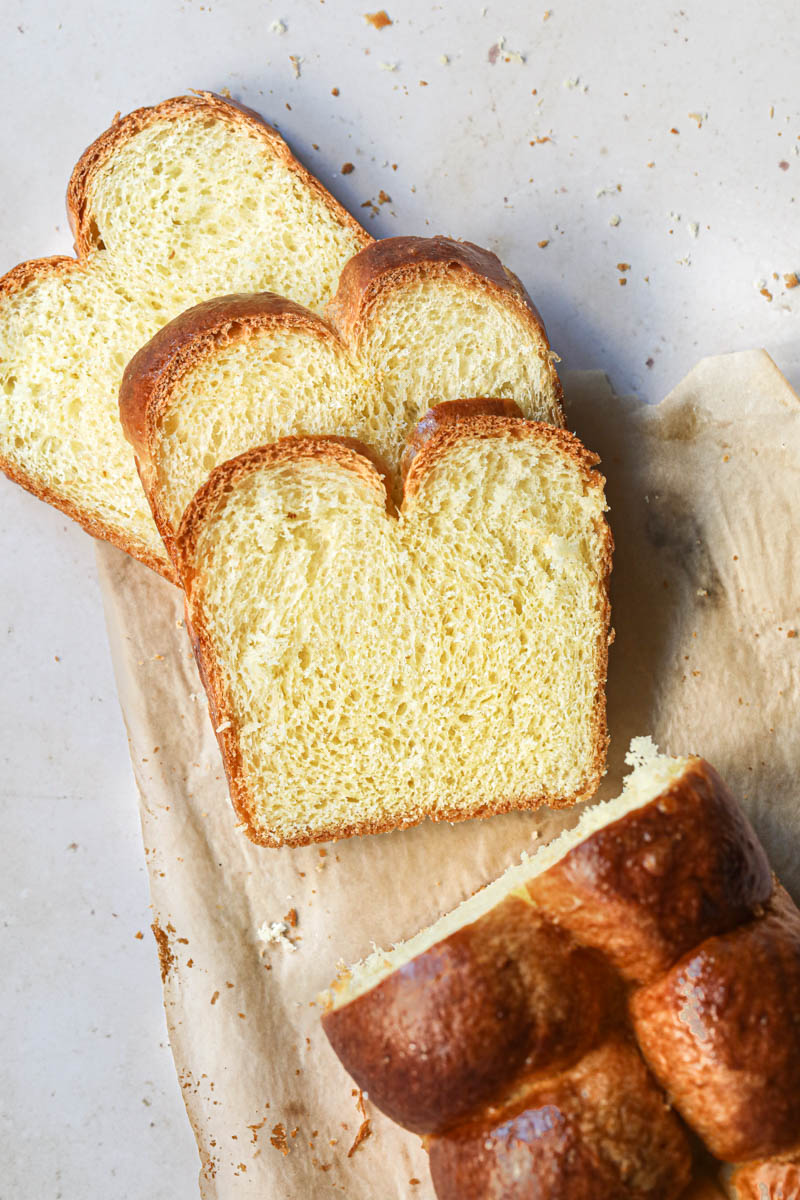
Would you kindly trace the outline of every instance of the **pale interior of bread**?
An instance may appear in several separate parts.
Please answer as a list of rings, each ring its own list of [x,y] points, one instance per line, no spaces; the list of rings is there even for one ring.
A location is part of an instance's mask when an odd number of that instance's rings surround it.
[[[422,414],[439,401],[475,396],[513,398],[527,417],[551,423],[561,422],[550,376],[543,370],[542,343],[530,326],[488,291],[439,277],[393,289],[379,304],[353,357],[320,326],[318,338],[307,330],[274,324],[252,327],[248,335],[197,360],[179,379],[159,420],[153,447],[160,501],[174,530],[191,498],[215,466],[247,449],[292,434],[335,434],[355,437],[376,449],[393,473],[395,494],[399,494],[398,469],[406,438]]]
[[[358,249],[353,231],[342,227],[321,201],[280,158],[271,153],[257,132],[200,110],[173,120],[155,121],[118,148],[96,175],[91,188],[91,207],[103,245],[129,273],[145,280],[153,289],[147,297],[156,309],[171,308],[165,319],[203,298],[237,292],[276,291],[317,312],[335,289],[343,263]]]
[[[528,881],[547,870],[593,833],[653,800],[684,772],[690,760],[661,755],[650,737],[633,738],[626,760],[634,768],[625,780],[619,797],[586,808],[575,826],[563,833],[530,856],[525,855],[496,879],[428,927],[387,951],[378,949],[362,961],[341,971],[340,976],[322,999],[328,1007],[339,1008],[376,986],[392,972],[460,929],[475,922],[512,893],[529,902],[525,885]]]
[[[600,770],[596,705],[600,650],[604,634],[602,492],[554,441],[542,436],[463,438],[425,473],[414,502],[398,519],[385,512],[384,492],[330,461],[305,460],[259,468],[237,484],[199,529],[193,560],[192,606],[204,613],[235,726],[254,827],[290,838],[313,832],[330,835],[368,821],[383,829],[449,810],[464,814],[533,802],[567,802],[594,791]]]
[[[513,304],[501,302],[494,293],[469,276],[425,276],[388,288],[372,310],[358,341],[358,353],[377,390],[377,402],[369,437],[392,465],[398,463],[409,431],[429,408],[439,402],[466,397],[500,397],[513,399],[528,418],[560,425],[561,417],[547,365],[549,352],[543,339]]]
[[[156,465],[159,501],[172,528],[176,529],[190,500],[216,466],[248,449],[293,434],[335,434],[362,438],[370,409],[367,387],[357,365],[339,340],[320,327],[318,332],[284,326],[251,327],[248,333],[202,356],[183,375],[173,391],[157,427],[153,457]]]
[[[137,476],[132,451],[123,436],[118,415],[118,388],[127,360],[167,321],[198,301],[234,291],[279,290],[313,309],[323,306],[346,259],[359,248],[354,234],[335,225],[323,204],[308,193],[260,141],[222,121],[196,114],[149,126],[112,154],[92,188],[92,206],[102,247],[91,254],[84,266],[38,279],[0,302],[0,453],[95,518],[142,542],[155,556],[167,560]]]

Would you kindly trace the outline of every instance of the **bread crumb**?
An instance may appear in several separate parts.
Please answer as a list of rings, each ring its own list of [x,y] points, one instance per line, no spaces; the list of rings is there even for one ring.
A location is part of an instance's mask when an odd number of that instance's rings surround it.
[[[785,285],[787,289],[793,289],[797,287],[800,281],[796,272],[792,272],[783,275]]]
[[[691,112],[688,113],[688,117],[697,122],[698,128],[702,128],[703,123],[707,118],[707,113]]]
[[[331,89],[331,93],[334,97],[338,97],[340,94],[340,89],[337,87],[335,87]]]
[[[393,24],[393,22],[384,9],[374,13],[365,13],[364,16],[367,22],[372,25],[375,29],[380,30]]]
[[[676,127],[672,127],[669,132],[674,135],[679,135],[679,131]]]
[[[688,226],[688,230],[691,237],[695,239],[699,236],[699,222],[690,222]]]
[[[787,638],[793,639],[797,637],[797,631],[793,629],[787,631]]]
[[[286,24],[283,20],[274,20],[270,25],[270,32],[271,32],[277,35],[281,35],[286,33],[288,28]]]
[[[439,61],[441,65],[449,65],[450,61],[449,55],[444,54],[439,55]]]
[[[546,248],[549,244],[549,239],[542,239],[537,244],[539,248]]]
[[[621,222],[621,217],[617,214],[615,214],[610,217],[609,222],[610,227],[617,227]]]
[[[392,72],[398,69],[398,63],[380,62],[379,66],[381,70]]]
[[[216,1004],[220,994],[217,989],[213,994],[211,998],[210,1003],[212,1006]]]
[[[288,936],[290,927],[286,920],[271,922],[264,921],[257,931],[257,939],[267,945],[281,945],[290,952],[296,952],[298,947]]]
[[[766,286],[759,289],[761,295],[765,297],[769,303],[773,300],[773,295]]]
[[[280,1150],[285,1157],[290,1153],[285,1129],[282,1123],[277,1123],[273,1128],[270,1138],[270,1142],[275,1148]]]
[[[622,277],[618,279],[618,282],[620,286],[626,286],[628,281],[626,277]]]
[[[143,933],[140,929],[134,935],[137,940],[143,940]]]
[[[630,264],[626,262],[618,262],[616,265],[618,271],[622,272],[626,272],[631,269]]]
[[[289,58],[292,65],[295,78],[300,78],[301,70],[302,56],[293,54],[289,56]]]
[[[353,163],[349,161],[342,164],[341,171],[341,175],[347,175],[353,172],[355,168]]]

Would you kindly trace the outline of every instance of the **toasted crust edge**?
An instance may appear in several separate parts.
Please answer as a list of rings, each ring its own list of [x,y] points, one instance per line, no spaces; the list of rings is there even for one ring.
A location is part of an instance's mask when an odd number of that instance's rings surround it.
[[[158,121],[206,111],[266,143],[272,152],[324,205],[342,228],[348,229],[363,247],[369,246],[374,239],[297,159],[282,136],[254,110],[210,91],[198,90],[194,94],[172,97],[154,106],[141,108],[115,120],[84,152],[73,170],[67,189],[67,213],[75,239],[75,250],[79,259],[102,243],[94,227],[91,208],[92,186],[95,178],[112,154],[148,126]]]
[[[505,267],[495,254],[470,242],[437,235],[431,238],[408,236],[381,239],[359,251],[344,266],[336,292],[326,306],[325,315],[350,343],[356,344],[362,331],[370,320],[379,299],[416,276],[457,278],[465,289],[489,292],[499,301],[513,310],[529,327],[542,344],[542,360],[552,392],[552,414],[555,425],[564,426],[563,389],[555,368],[546,329],[541,315],[518,277]]]
[[[426,819],[453,822],[548,806],[555,809],[569,807],[593,795],[604,772],[608,741],[605,689],[610,631],[609,582],[613,541],[609,525],[601,516],[599,524],[602,612],[596,656],[596,690],[592,721],[594,753],[588,772],[572,794],[558,798],[543,794],[517,796],[465,808],[410,812],[404,819],[371,819],[286,835],[274,835],[257,827],[251,796],[243,775],[241,753],[233,728],[219,728],[234,717],[221,672],[217,667],[204,615],[192,598],[195,576],[191,563],[203,523],[235,484],[263,466],[294,462],[299,459],[326,460],[350,470],[376,491],[391,513],[392,506],[384,472],[370,449],[354,439],[331,437],[289,437],[248,451],[217,466],[189,504],[175,539],[175,565],[186,594],[186,623],[207,695],[212,722],[221,751],[233,806],[249,839],[255,844],[272,847],[305,845],[408,828]],[[454,403],[475,406],[475,416],[467,417],[463,406],[456,420],[445,421],[427,440],[412,462],[410,490],[404,494],[401,510],[418,489],[423,476],[449,448],[464,437],[541,437],[554,443],[576,463],[588,486],[603,488],[605,479],[593,469],[600,458],[585,448],[576,436],[558,427],[513,416],[497,416],[481,410],[494,401],[478,398]]]

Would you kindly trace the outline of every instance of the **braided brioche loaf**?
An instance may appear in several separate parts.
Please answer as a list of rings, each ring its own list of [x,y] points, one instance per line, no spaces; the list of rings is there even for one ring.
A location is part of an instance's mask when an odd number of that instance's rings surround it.
[[[265,845],[298,844],[409,825],[427,818],[454,820],[540,804],[565,805],[593,793],[603,770],[606,742],[604,689],[609,631],[608,579],[611,545],[597,460],[573,435],[551,425],[526,421],[511,400],[473,400],[439,404],[420,422],[408,446],[402,503],[395,510],[383,476],[364,446],[338,438],[285,438],[218,465],[189,504],[175,541],[187,615],[237,811],[252,839]]]
[[[376,450],[389,472],[392,495],[400,499],[400,458],[410,432],[429,406],[467,396],[512,397],[526,417],[562,426],[561,391],[542,320],[521,284],[490,251],[446,238],[397,237],[374,243],[348,261],[324,319],[288,300],[273,294],[227,296],[195,307],[168,324],[129,362],[120,391],[120,416],[159,530],[174,558],[177,529],[190,500],[217,465],[255,447],[289,435],[337,435],[357,438]]]
[[[658,756],[648,739],[635,739],[629,759],[636,765],[618,799],[586,809],[578,824],[412,939],[342,972],[325,997],[324,1029],[341,1062],[380,1110],[427,1139],[433,1180],[440,1200],[595,1200],[599,1197],[678,1197],[690,1178],[691,1148],[676,1112],[718,1158],[741,1162],[788,1155],[784,1161],[756,1162],[733,1175],[739,1198],[778,1196],[796,1180],[800,1132],[800,915],[772,878],[764,851],[744,815],[715,771],[701,759]]]
[[[170,578],[173,571],[138,481],[133,457],[119,426],[117,400],[123,370],[130,357],[166,322],[199,301],[234,290],[276,289],[319,311],[333,294],[344,262],[373,239],[293,157],[283,139],[253,112],[209,93],[178,97],[119,119],[86,150],[73,172],[66,200],[78,258],[60,257],[22,263],[0,279],[0,469],[30,491],[64,511],[95,536],[106,538]]]

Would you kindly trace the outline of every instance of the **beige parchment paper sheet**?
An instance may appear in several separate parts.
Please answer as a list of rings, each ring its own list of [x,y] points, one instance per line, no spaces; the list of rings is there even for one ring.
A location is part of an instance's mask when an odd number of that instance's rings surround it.
[[[98,545],[98,563],[114,665],[141,799],[141,816],[154,915],[160,930],[166,1013],[174,1059],[201,1156],[200,1189],[205,1200],[314,1200],[343,1194],[351,1200],[433,1199],[425,1155],[418,1139],[394,1126],[368,1105],[372,1134],[348,1157],[362,1119],[352,1085],[322,1036],[315,996],[333,977],[338,959],[349,961],[415,933],[543,840],[574,821],[577,812],[517,814],[456,825],[427,823],[413,830],[294,850],[257,849],[236,827],[205,702],[182,621],[181,594],[139,564],[107,545]],[[566,376],[569,425],[602,456],[616,548],[612,594],[616,644],[612,647],[608,691],[612,749],[600,798],[617,792],[629,737],[650,731],[667,752],[700,752],[716,765],[746,807],[781,877],[800,899],[800,550],[800,402],[765,352],[754,351],[703,360],[658,407],[615,396],[600,373]],[[279,921],[293,908],[297,913],[293,951],[281,944],[266,947],[256,935],[263,922]]]

